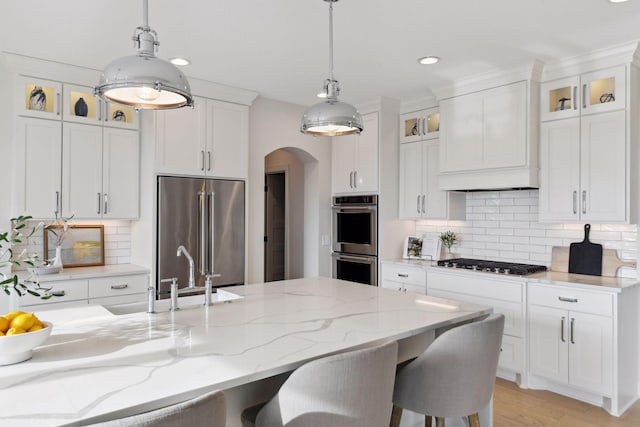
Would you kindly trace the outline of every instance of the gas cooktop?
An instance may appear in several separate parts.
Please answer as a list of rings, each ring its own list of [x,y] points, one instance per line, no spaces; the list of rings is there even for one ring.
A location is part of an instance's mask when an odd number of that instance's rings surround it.
[[[461,258],[455,258],[451,259],[438,261],[437,264],[444,267],[450,268],[469,269],[467,270],[492,272],[501,274],[522,275],[527,275],[547,270],[546,266],[538,265],[503,262],[484,260]]]

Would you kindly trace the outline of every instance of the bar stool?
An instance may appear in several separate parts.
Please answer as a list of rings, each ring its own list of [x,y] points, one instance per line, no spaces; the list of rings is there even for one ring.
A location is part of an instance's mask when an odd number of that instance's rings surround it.
[[[395,341],[379,346],[335,355],[312,361],[295,370],[282,386],[275,397],[267,403],[246,409],[242,414],[242,427],[310,427],[387,427],[391,413],[393,386],[396,367],[398,346]]]
[[[201,427],[224,427],[226,423],[226,400],[222,391],[214,391],[195,398],[169,406],[148,412],[110,421],[94,424],[91,426],[108,427],[173,427],[178,426]]]
[[[431,417],[436,417],[436,427],[444,427],[444,418],[468,416],[470,427],[480,427],[478,412],[490,402],[493,392],[504,326],[504,315],[498,314],[479,321],[453,328],[440,335],[420,356],[402,368],[397,372],[393,400],[394,405],[391,422],[392,427],[399,426],[403,408],[425,415],[425,426],[431,427]]]

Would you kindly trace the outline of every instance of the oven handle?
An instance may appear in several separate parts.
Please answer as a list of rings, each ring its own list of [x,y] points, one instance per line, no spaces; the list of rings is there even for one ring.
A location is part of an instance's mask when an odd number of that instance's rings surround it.
[[[372,211],[377,209],[377,207],[373,206],[332,206],[332,210],[336,211],[343,210],[355,210],[368,211]]]
[[[374,256],[354,256],[336,253],[332,255],[339,259],[351,261],[360,262],[364,264],[367,263],[367,264],[373,262],[371,261],[375,261],[376,257]]]

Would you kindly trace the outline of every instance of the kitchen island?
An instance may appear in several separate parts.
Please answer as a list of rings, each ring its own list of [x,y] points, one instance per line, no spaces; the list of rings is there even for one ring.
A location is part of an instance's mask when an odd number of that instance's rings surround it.
[[[243,297],[232,302],[209,306],[182,307],[178,312],[138,313],[116,315],[99,305],[45,312],[41,317],[54,325],[53,333],[44,345],[34,350],[32,359],[19,364],[0,367],[0,396],[3,406],[0,416],[0,425],[23,426],[76,425],[116,418],[146,411],[188,399],[209,390],[224,389],[228,397],[228,426],[239,425],[239,412],[241,408],[266,397],[284,380],[286,374],[309,360],[390,340],[400,341],[399,360],[406,360],[422,352],[438,331],[485,316],[491,312],[490,308],[420,295],[410,295],[328,278],[313,278],[225,288],[229,292]]]

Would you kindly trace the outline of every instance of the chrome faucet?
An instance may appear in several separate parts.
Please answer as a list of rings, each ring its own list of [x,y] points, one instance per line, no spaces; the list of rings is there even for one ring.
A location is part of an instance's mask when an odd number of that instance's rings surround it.
[[[177,250],[177,256],[181,256],[181,252],[186,257],[189,263],[189,271],[188,288],[195,288],[195,270],[194,261],[192,257],[183,245],[180,245]]]

